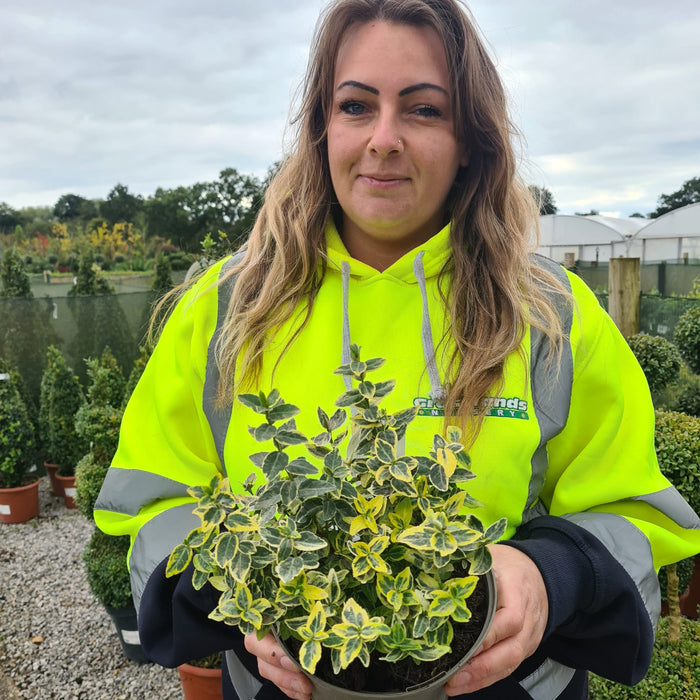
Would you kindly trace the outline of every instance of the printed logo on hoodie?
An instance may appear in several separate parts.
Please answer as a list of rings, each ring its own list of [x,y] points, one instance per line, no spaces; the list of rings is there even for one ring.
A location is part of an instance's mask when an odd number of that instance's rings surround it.
[[[528,409],[528,402],[518,397],[506,398],[508,397],[490,397],[484,400],[487,409],[485,415],[500,418],[511,418],[525,420],[529,420]],[[442,404],[430,398],[416,397],[413,402],[413,405],[418,407],[417,416],[423,416],[444,417],[444,408]]]

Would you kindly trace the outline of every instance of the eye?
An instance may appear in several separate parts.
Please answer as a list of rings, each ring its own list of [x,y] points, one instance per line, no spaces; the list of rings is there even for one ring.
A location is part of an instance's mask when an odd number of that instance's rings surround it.
[[[442,111],[435,107],[430,105],[420,105],[414,109],[414,113],[419,116],[423,117],[438,118],[442,116]]]
[[[351,116],[357,116],[362,114],[365,112],[365,108],[363,104],[354,100],[347,100],[340,103],[339,107],[340,111]]]

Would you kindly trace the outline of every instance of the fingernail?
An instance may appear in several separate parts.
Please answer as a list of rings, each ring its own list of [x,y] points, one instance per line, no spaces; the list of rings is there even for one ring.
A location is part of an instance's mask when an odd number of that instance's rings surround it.
[[[467,685],[469,684],[471,680],[471,676],[468,672],[464,671],[460,671],[458,675],[458,681],[460,685]]]

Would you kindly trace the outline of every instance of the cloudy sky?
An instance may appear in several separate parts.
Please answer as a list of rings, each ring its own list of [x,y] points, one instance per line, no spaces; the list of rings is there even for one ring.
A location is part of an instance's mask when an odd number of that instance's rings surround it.
[[[226,167],[262,176],[283,151],[283,135],[291,101],[303,73],[315,19],[326,0],[24,0],[0,3],[0,199],[14,207],[52,205],[64,193],[104,198],[117,182],[146,197],[158,187],[169,188],[214,179]],[[653,211],[659,195],[677,190],[687,180],[700,174],[700,3],[695,0],[474,0],[469,4],[489,44],[510,93],[513,116],[525,136],[523,171],[528,182],[549,188],[562,214],[595,209],[616,215]]]

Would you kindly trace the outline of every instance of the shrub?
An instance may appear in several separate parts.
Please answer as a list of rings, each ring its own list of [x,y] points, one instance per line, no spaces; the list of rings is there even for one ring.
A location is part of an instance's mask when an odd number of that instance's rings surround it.
[[[87,394],[88,403],[118,407],[122,404],[125,387],[125,381],[121,369],[108,345],[102,352],[99,358],[90,358],[86,359],[88,377],[90,382]]]
[[[661,470],[696,512],[700,512],[700,419],[679,412],[656,410],[655,446]]]
[[[78,379],[67,365],[59,350],[49,348],[50,358],[47,370],[53,372],[53,379],[48,382],[51,386],[48,398],[48,452],[50,461],[58,465],[58,474],[66,476],[73,475],[77,463],[86,451],[86,444],[76,431],[75,424],[75,415],[84,402],[83,394]]]
[[[681,357],[675,345],[661,336],[652,336],[645,333],[640,333],[629,338],[628,342],[640,365],[646,377],[652,395],[657,395],[659,391],[672,382],[678,377],[681,365]]]
[[[677,380],[663,389],[659,394],[657,408],[661,408],[666,410],[683,412],[689,415],[700,416],[700,376],[692,372],[686,363],[682,363],[679,375]]]
[[[589,700],[700,700],[700,622],[683,619],[681,638],[679,642],[673,642],[668,639],[669,618],[660,621],[649,671],[644,679],[634,687],[625,686],[590,674]]]
[[[166,255],[158,254],[155,259],[155,274],[151,289],[163,294],[168,291],[173,287],[172,274],[172,269],[170,261]]]
[[[0,488],[14,488],[21,485],[29,468],[33,462],[35,453],[34,430],[24,403],[7,365],[0,361],[0,427]]]
[[[131,395],[143,373],[151,353],[150,349],[144,345],[139,348],[139,356],[136,360],[127,380],[124,392],[124,398],[122,404],[122,409],[125,408]]]
[[[700,375],[700,304],[696,304],[695,306],[689,309],[679,318],[674,331],[674,340],[678,347],[681,355],[695,373]]]
[[[94,455],[91,451],[83,457],[78,463],[75,470],[76,480],[76,494],[75,501],[79,511],[83,516],[89,520],[93,520],[93,512],[94,506],[100,491],[109,466],[96,460]]]
[[[114,608],[123,608],[132,603],[132,599],[129,575],[126,565],[126,559],[129,547],[129,536],[113,537],[96,529],[82,554],[86,569],[87,579],[91,589],[101,604]]]
[[[24,268],[24,264],[20,255],[14,248],[9,248],[5,251],[0,268],[0,276],[2,283],[0,290],[0,296],[7,297],[33,297],[30,284],[29,278]]]

